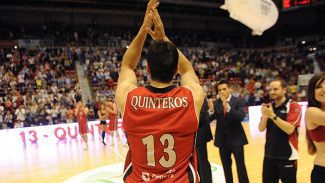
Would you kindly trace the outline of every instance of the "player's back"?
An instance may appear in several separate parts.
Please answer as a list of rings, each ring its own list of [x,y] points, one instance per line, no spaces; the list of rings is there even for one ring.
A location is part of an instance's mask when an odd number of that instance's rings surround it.
[[[195,134],[198,127],[198,123],[195,111],[193,95],[191,91],[184,87],[180,87],[170,86],[166,88],[159,89],[151,86],[137,88],[128,93],[125,108],[123,120],[123,124],[127,137],[130,148],[125,164],[124,181],[129,182],[198,182],[198,175],[196,169],[196,157],[194,149]]]

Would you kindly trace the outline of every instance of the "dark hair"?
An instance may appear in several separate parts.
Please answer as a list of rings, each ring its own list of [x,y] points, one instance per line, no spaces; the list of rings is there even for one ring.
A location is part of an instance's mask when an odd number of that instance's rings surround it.
[[[310,80],[308,86],[307,96],[308,98],[308,107],[315,107],[320,108],[321,106],[320,102],[318,102],[315,98],[315,90],[317,86],[317,84],[321,84],[325,79],[325,72],[321,72],[323,73],[318,73],[313,76]],[[311,139],[307,130],[306,135],[306,141],[307,143],[308,153],[312,155],[316,153],[317,150],[315,145],[313,141]]]
[[[286,80],[285,82],[283,79],[273,79],[275,80],[271,80],[269,83],[269,84],[273,82],[278,82],[276,81],[280,82],[282,88],[286,88],[287,86]]]
[[[228,80],[223,80],[225,79],[221,80],[220,80],[217,85],[217,89],[219,85],[223,84],[227,84],[227,85],[229,88],[230,84]]]
[[[325,72],[321,72],[314,75],[310,80],[308,86],[307,96],[308,98],[308,106],[311,107],[315,107],[320,108],[321,106],[320,102],[316,101],[315,96],[315,88],[317,87],[316,85],[323,82],[325,79]]]
[[[230,84],[228,80],[223,79],[221,80],[217,83],[216,88],[217,93],[219,93],[218,90],[219,85],[224,84],[226,84],[228,87],[229,89],[230,85]]]
[[[148,50],[147,58],[148,64],[150,71],[150,75],[151,79],[160,82],[165,83],[169,83],[173,78],[177,71],[178,61],[178,57],[179,57],[177,49],[172,43],[164,41],[154,41],[150,46]]]

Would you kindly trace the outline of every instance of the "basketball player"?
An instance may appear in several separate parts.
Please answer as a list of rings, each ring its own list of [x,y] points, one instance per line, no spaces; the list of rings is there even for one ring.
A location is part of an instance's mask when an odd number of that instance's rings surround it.
[[[88,108],[82,103],[84,102],[79,101],[75,110],[75,115],[77,118],[79,129],[79,133],[83,140],[84,144],[84,149],[87,150],[88,148],[88,141],[87,134],[88,130],[87,121]]]
[[[114,138],[116,133],[117,127],[117,107],[113,100],[114,99],[109,99],[108,103],[107,104],[106,109],[109,115],[109,130],[110,140],[111,138],[110,142],[110,145],[114,144]]]
[[[117,105],[123,116],[123,123],[129,145],[129,150],[126,159],[123,178],[126,183],[143,182],[159,183],[164,182],[192,182],[199,183],[199,178],[197,171],[197,164],[195,150],[195,134],[198,128],[198,124],[200,111],[204,98],[204,93],[202,88],[191,64],[181,52],[169,41],[164,32],[164,27],[156,8],[158,5],[157,0],[150,0],[147,6],[147,10],[145,16],[144,21],[138,33],[130,45],[123,58],[117,89],[116,96]],[[137,80],[134,70],[138,64],[146,37],[149,32],[154,42],[149,46],[147,57],[148,65],[147,70],[150,76],[150,85],[143,87],[138,87]],[[177,71],[180,73],[182,86],[179,87],[172,85],[172,80]],[[154,30],[151,30],[152,23],[154,23]]]
[[[105,145],[106,145],[105,140],[106,128],[107,124],[106,120],[108,119],[109,114],[107,110],[106,111],[106,106],[103,102],[100,107],[100,110],[98,110],[98,115],[100,122],[101,135],[102,139],[102,143]]]
[[[311,183],[323,183],[325,179],[325,73],[325,72],[314,75],[311,79],[308,86],[308,108],[305,115],[307,131],[306,137],[308,148],[309,154],[316,154],[314,162],[314,167],[311,174]]]

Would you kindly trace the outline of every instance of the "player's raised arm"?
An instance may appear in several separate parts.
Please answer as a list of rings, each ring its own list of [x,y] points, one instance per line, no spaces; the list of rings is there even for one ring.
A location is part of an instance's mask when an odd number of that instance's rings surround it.
[[[116,101],[119,109],[123,115],[124,111],[124,107],[126,99],[127,94],[130,90],[134,89],[137,85],[137,79],[134,71],[139,61],[144,44],[147,34],[146,28],[152,26],[152,15],[150,14],[150,10],[155,8],[159,5],[158,0],[150,0],[147,5],[147,9],[145,14],[144,21],[139,31],[134,39],[129,46],[123,57],[122,63],[117,86],[116,97]]]
[[[196,110],[197,110],[197,116],[199,116],[199,113],[203,103],[204,97],[204,93],[203,89],[200,84],[197,75],[196,75],[192,65],[189,61],[182,53],[178,48],[178,52],[179,56],[178,65],[178,73],[180,73],[181,77],[181,82],[182,86],[184,86],[188,88],[192,91],[194,97]],[[146,29],[152,38],[156,41],[162,41],[160,40],[171,42],[167,36],[165,35],[164,26],[161,19],[157,9],[152,9],[151,11],[151,15],[153,20],[154,26],[154,30],[147,28]]]

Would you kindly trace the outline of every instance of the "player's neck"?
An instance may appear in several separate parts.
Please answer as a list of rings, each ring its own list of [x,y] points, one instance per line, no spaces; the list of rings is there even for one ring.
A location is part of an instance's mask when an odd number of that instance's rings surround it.
[[[165,88],[173,84],[171,83],[173,82],[168,83],[164,83],[156,81],[150,80],[150,85],[157,88]]]

